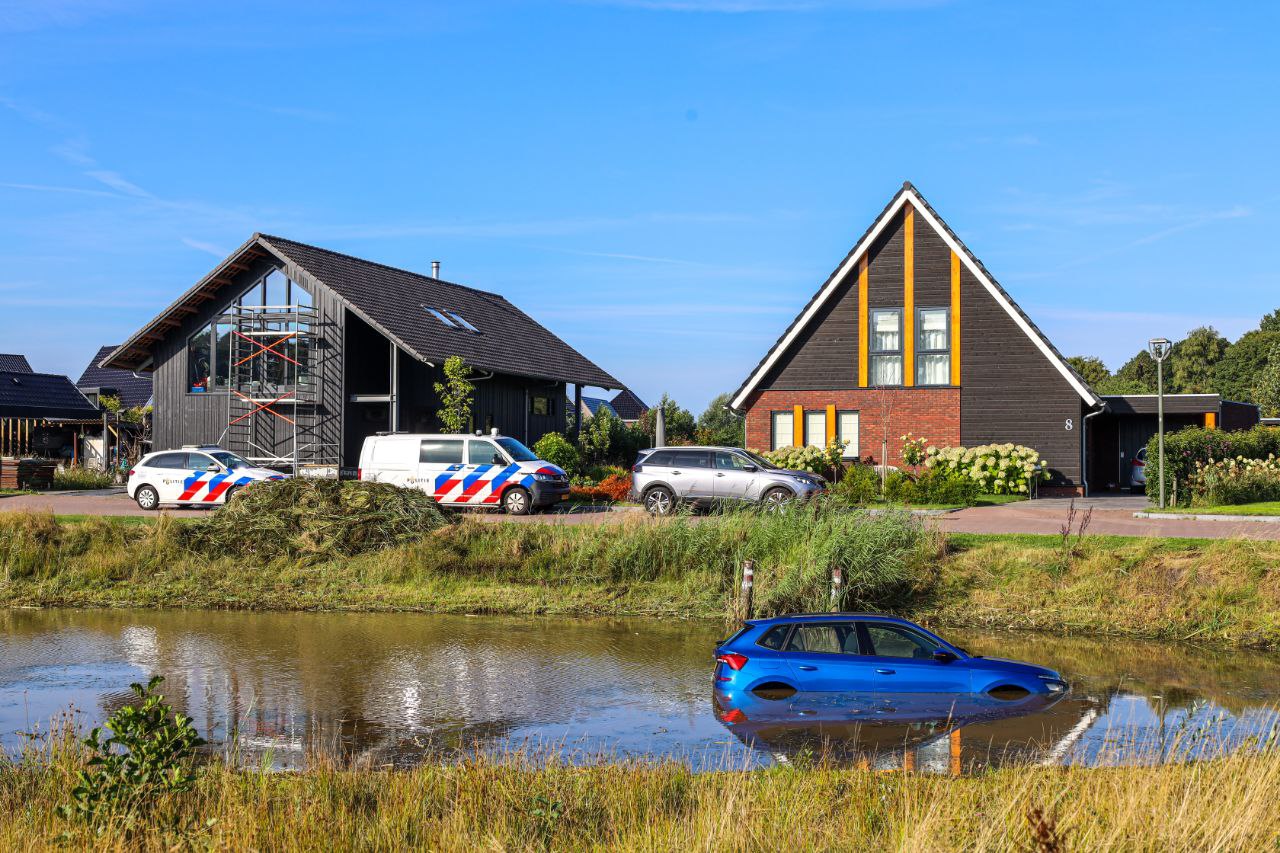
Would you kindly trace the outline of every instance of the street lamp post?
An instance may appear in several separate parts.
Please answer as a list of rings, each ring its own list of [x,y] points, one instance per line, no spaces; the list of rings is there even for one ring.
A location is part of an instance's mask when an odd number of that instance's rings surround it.
[[[1166,505],[1165,498],[1166,485],[1165,480],[1164,426],[1163,387],[1163,361],[1168,357],[1172,344],[1167,338],[1152,338],[1148,343],[1150,354],[1157,364],[1158,432],[1158,444],[1159,508],[1164,509]]]

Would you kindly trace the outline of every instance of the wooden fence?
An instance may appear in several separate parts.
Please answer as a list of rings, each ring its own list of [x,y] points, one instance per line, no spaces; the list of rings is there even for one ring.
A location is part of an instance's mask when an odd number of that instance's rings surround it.
[[[36,429],[45,423],[42,419],[34,418],[0,418],[0,457],[7,456],[14,457],[33,453],[33,439]]]

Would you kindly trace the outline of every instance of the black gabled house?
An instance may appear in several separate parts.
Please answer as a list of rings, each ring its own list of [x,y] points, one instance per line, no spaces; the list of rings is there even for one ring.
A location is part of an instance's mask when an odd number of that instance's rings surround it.
[[[256,461],[287,468],[355,466],[364,437],[382,431],[437,431],[439,402],[434,390],[446,358],[459,355],[474,371],[473,429],[496,429],[530,443],[550,431],[564,431],[567,385],[620,389],[621,383],[498,294],[269,235],[256,234],[99,364],[103,368],[152,374],[155,448],[217,442]]]
[[[136,373],[130,370],[102,368],[101,364],[118,346],[103,346],[93,357],[76,382],[76,386],[88,399],[96,404],[104,396],[113,396],[119,399],[122,407],[127,409],[144,407],[150,402],[152,394],[152,379],[150,375]]]

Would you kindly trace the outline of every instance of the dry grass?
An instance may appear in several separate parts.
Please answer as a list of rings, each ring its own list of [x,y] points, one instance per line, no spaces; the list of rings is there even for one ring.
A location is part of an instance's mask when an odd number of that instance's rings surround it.
[[[29,753],[22,763],[0,765],[0,849],[168,850],[172,849],[261,850],[456,850],[597,849],[670,850],[877,849],[919,851],[1052,849],[1035,843],[1056,836],[1069,850],[1274,850],[1280,835],[1280,751],[1265,749],[1198,763],[1109,769],[1018,767],[958,778],[823,767],[694,773],[680,764],[536,765],[516,756],[500,760],[481,758],[408,770],[350,770],[324,764],[296,775],[236,771],[217,763],[208,766],[192,792],[156,803],[151,815],[132,826],[118,822],[95,828],[59,816],[82,756],[66,746]]]

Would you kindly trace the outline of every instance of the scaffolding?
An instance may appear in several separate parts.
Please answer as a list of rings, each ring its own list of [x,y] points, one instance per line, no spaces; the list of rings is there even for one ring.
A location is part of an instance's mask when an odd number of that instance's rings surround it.
[[[288,471],[296,475],[308,469],[338,468],[338,444],[323,441],[322,424],[327,416],[323,405],[320,337],[321,319],[313,307],[300,305],[266,306],[235,304],[219,318],[219,357],[227,358],[227,426],[219,443],[257,465]]]

